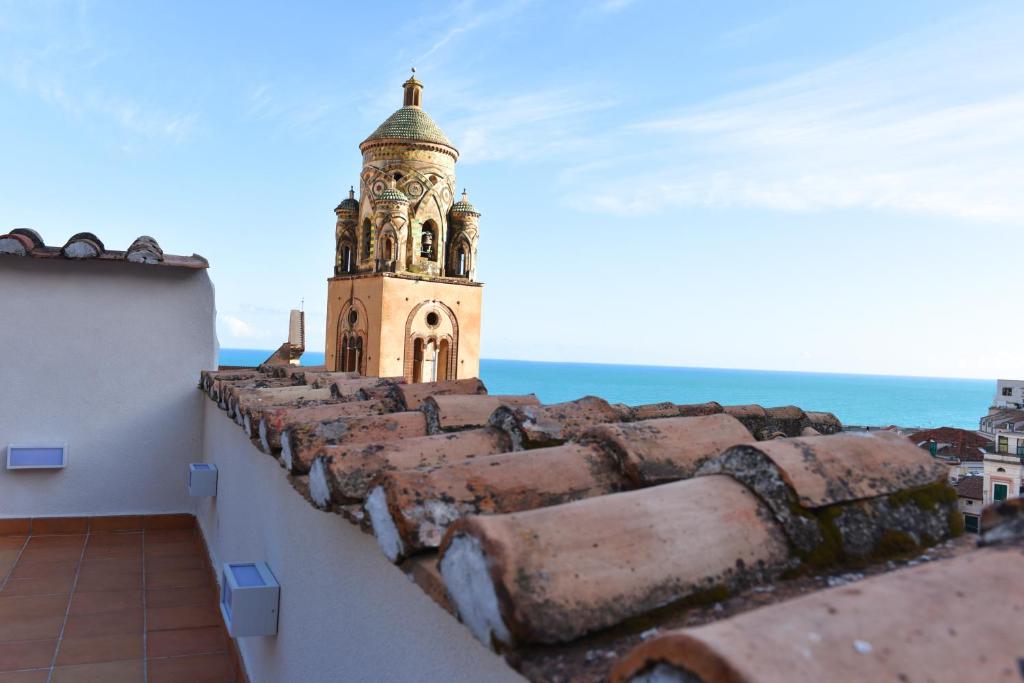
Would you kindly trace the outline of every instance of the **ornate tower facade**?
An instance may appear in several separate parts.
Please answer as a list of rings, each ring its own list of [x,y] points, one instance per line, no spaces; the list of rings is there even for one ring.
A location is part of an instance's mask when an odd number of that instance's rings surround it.
[[[480,216],[465,193],[455,202],[455,165],[459,153],[430,116],[421,107],[422,85],[414,75],[403,84],[404,104],[359,145],[363,158],[358,200],[354,187],[336,209],[336,249],[334,275],[328,281],[326,365],[331,370],[359,372],[368,376],[403,376],[410,382],[476,377],[479,370],[479,345],[482,287],[475,279]]]

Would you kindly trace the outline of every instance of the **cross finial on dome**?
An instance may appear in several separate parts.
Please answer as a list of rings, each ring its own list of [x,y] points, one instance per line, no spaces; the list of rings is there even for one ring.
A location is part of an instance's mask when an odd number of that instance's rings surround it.
[[[468,197],[466,188],[464,188],[462,192],[462,201],[464,202],[468,202]]]
[[[355,196],[354,191],[354,186],[350,186],[349,198],[353,200]]]

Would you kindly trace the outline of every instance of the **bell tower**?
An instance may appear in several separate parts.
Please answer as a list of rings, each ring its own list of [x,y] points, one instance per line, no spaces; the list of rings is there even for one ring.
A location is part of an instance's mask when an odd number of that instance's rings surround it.
[[[478,376],[482,284],[475,281],[479,214],[463,189],[460,201],[455,201],[457,150],[421,106],[423,85],[413,74],[403,85],[403,105],[359,145],[363,160],[357,200],[354,186],[336,209],[334,276],[329,278],[325,363],[330,370],[356,371],[368,376],[404,376],[409,382],[467,378]]]

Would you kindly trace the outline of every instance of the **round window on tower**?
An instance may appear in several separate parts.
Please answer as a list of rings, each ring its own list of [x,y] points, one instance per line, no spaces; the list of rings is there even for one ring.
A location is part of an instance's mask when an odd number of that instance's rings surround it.
[[[348,321],[349,325],[355,325],[358,320],[358,312],[354,309],[349,312],[348,317]]]
[[[426,322],[428,326],[432,327],[436,327],[440,322],[440,317],[437,312],[432,311],[427,313],[426,318]]]

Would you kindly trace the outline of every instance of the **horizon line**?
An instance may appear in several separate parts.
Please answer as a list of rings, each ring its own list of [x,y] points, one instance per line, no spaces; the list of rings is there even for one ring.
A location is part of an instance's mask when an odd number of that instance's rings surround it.
[[[489,361],[595,366],[687,370],[711,370],[744,372],[850,376],[865,377],[884,377],[914,379],[929,379],[996,382],[1004,378],[966,377],[930,375],[896,374],[823,370],[788,370],[757,368],[707,366],[670,365],[635,363],[614,363],[590,361],[573,361],[503,358],[480,358],[481,362]],[[220,351],[248,351],[271,354],[273,349],[259,349],[235,347],[220,347]],[[308,351],[304,353],[313,353],[324,354],[324,351]]]

